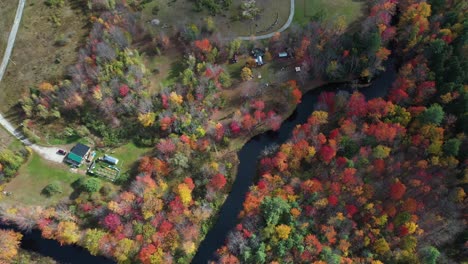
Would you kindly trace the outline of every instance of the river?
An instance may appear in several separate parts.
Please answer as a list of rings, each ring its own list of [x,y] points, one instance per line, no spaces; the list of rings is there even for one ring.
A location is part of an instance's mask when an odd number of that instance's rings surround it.
[[[335,84],[333,85],[326,85],[310,91],[303,96],[302,101],[296,108],[294,112],[281,126],[279,130],[275,132],[269,131],[254,137],[248,141],[238,153],[240,163],[238,167],[237,177],[232,187],[232,190],[220,210],[216,223],[203,240],[195,256],[192,261],[192,264],[205,264],[209,260],[214,258],[215,251],[223,245],[229,231],[233,229],[238,222],[237,216],[241,210],[245,196],[249,188],[254,182],[256,171],[258,158],[263,150],[269,146],[276,144],[280,145],[289,139],[292,132],[296,125],[305,123],[310,115],[314,110],[317,99],[319,94],[324,91],[336,91],[341,90],[352,91],[346,84]],[[31,232],[22,232],[24,236],[21,246],[24,249],[36,252],[54,259],[60,263],[67,264],[110,264],[115,262],[104,257],[98,256],[93,256],[86,250],[77,246],[61,246],[57,241],[42,238],[39,230],[34,230]],[[387,64],[387,70],[374,80],[369,87],[358,89],[369,99],[380,97],[384,97],[387,93],[396,75],[396,68],[392,59]],[[12,229],[11,227],[0,224],[0,228],[5,229]]]
[[[238,157],[240,162],[236,179],[232,187],[232,190],[222,207],[219,213],[219,217],[213,228],[209,231],[192,261],[192,264],[205,264],[208,260],[213,259],[215,251],[223,245],[229,231],[233,229],[238,222],[237,216],[241,211],[246,194],[253,183],[255,178],[258,158],[264,149],[274,144],[279,145],[287,141],[296,125],[306,123],[308,118],[313,111],[319,94],[324,91],[336,91],[340,90],[353,91],[345,84],[336,84],[332,85],[326,85],[310,91],[303,96],[302,101],[296,108],[293,114],[283,123],[278,131],[274,132],[269,131],[254,137],[246,143],[238,153]],[[386,64],[386,71],[381,74],[366,88],[359,89],[359,91],[365,95],[367,99],[386,96],[387,93],[396,76],[396,68],[393,58]]]

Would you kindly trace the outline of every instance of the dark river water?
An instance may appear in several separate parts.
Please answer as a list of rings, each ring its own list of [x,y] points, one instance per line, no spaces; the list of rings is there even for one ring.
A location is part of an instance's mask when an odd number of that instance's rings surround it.
[[[257,164],[258,158],[263,150],[273,144],[280,145],[289,139],[296,125],[306,123],[309,116],[314,110],[319,94],[325,91],[332,91],[345,90],[350,92],[354,91],[345,84],[337,84],[333,85],[326,85],[310,91],[303,96],[302,101],[297,107],[293,114],[283,123],[278,131],[274,132],[269,131],[254,137],[238,152],[238,157],[240,161],[238,169],[237,177],[233,185],[232,190],[220,211],[218,220],[214,226],[208,233],[204,240],[201,244],[191,264],[205,264],[209,260],[213,259],[215,251],[223,245],[229,231],[233,229],[238,222],[237,216],[241,211],[246,194],[253,183],[256,175]],[[396,68],[393,60],[389,60],[386,66],[386,71],[373,81],[370,86],[358,90],[369,99],[380,97],[385,97],[396,76]]]
[[[227,199],[220,210],[216,224],[208,233],[204,240],[201,244],[191,264],[204,264],[213,259],[215,251],[223,245],[229,231],[233,229],[238,222],[237,217],[242,208],[243,201],[249,188],[254,182],[256,171],[258,158],[264,149],[274,144],[279,145],[287,141],[296,125],[305,123],[310,114],[313,112],[319,94],[324,91],[335,91],[342,90],[353,91],[345,84],[338,84],[334,85],[328,85],[318,88],[307,93],[303,96],[302,101],[297,107],[293,114],[283,123],[278,131],[274,132],[269,131],[254,137],[248,141],[238,153],[240,162],[236,179],[232,187],[232,190]],[[54,259],[60,263],[67,264],[110,264],[115,262],[106,258],[98,256],[93,256],[86,250],[77,246],[62,246],[56,241],[42,238],[39,230],[34,230],[28,233],[22,232],[24,236],[21,246],[24,249],[36,252]],[[370,86],[365,88],[359,89],[368,99],[379,97],[384,97],[387,93],[396,75],[396,71],[393,60],[387,64],[387,70],[374,80]],[[9,226],[0,224],[0,228],[5,229],[15,229]]]

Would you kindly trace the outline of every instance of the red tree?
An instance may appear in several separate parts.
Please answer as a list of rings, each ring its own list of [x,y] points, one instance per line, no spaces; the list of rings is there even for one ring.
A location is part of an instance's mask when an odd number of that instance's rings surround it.
[[[210,182],[210,186],[214,188],[215,190],[219,190],[223,188],[227,182],[225,176],[223,174],[217,173],[219,174],[214,175],[211,180]]]
[[[390,195],[393,200],[400,200],[403,196],[404,195],[406,190],[406,186],[400,182],[399,181],[391,185],[390,190]]]

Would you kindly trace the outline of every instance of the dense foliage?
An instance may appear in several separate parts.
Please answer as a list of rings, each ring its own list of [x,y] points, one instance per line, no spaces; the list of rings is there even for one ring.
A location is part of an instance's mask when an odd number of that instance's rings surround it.
[[[398,53],[404,59],[387,101],[379,98],[367,101],[362,94],[323,93],[318,108],[310,117],[307,123],[296,128],[290,141],[280,146],[278,150],[263,157],[260,162],[261,178],[247,195],[237,228],[230,233],[226,246],[218,250],[219,263],[355,263],[442,263],[462,260],[463,245],[452,243],[462,233],[466,233],[466,225],[462,213],[465,207],[466,196],[463,186],[467,182],[466,155],[467,151],[466,126],[467,107],[466,72],[467,61],[463,54],[466,49],[466,11],[466,7],[460,0],[449,3],[437,2],[438,6],[432,14],[430,4],[425,2],[401,1],[399,6],[402,13],[397,29]],[[446,251],[445,245],[453,245]]]
[[[286,116],[303,97],[298,83],[311,79],[322,81],[370,80],[381,71],[391,52],[387,47],[391,40],[396,39],[395,57],[401,58],[401,66],[388,98],[367,100],[359,93],[323,93],[318,107],[306,123],[296,129],[291,141],[270,152],[260,160],[261,178],[246,197],[240,223],[229,235],[227,245],[219,250],[220,262],[263,263],[269,261],[300,263],[319,261],[329,263],[373,261],[391,262],[432,261],[450,256],[440,256],[440,246],[451,241],[463,225],[459,211],[465,199],[464,189],[457,185],[466,182],[466,119],[467,115],[466,62],[462,54],[466,49],[466,18],[464,13],[444,13],[445,9],[463,10],[463,2],[437,3],[434,14],[426,1],[369,1],[368,16],[362,19],[359,30],[348,32],[341,21],[328,25],[313,22],[303,28],[276,35],[269,41],[265,59],[285,50],[294,54],[294,63],[302,67],[296,79],[273,85],[277,101],[262,94],[266,90],[253,85],[255,62],[251,57],[239,71],[240,80],[233,80],[224,64],[236,54],[251,50],[237,40],[225,43],[193,23],[179,30],[173,38],[162,35],[151,38],[152,51],[163,52],[173,45],[184,55],[173,74],[174,83],[150,92],[147,72],[139,51],[151,39],[129,6],[136,5],[141,1],[88,1],[93,13],[90,33],[75,65],[71,66],[67,79],[53,84],[45,82],[35,88],[20,102],[25,116],[24,128],[26,133],[62,119],[71,124],[67,133],[81,136],[96,135],[97,146],[114,145],[130,139],[155,148],[151,154],[140,158],[127,182],[115,193],[94,177],[78,182],[81,192],[68,203],[55,207],[14,208],[1,213],[25,229],[37,225],[45,238],[57,239],[62,244],[80,244],[93,253],[113,257],[121,263],[186,263],[190,261],[232,185],[237,160],[233,152],[243,140],[264,129],[277,130]],[[233,112],[220,117],[219,113],[226,109],[224,95],[235,84],[242,94]],[[197,1],[197,5],[216,9],[230,1]],[[398,7],[402,14],[397,26],[391,23]]]

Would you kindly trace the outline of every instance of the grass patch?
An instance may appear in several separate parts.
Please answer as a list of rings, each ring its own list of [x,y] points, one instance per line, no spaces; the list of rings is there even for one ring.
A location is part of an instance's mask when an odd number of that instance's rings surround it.
[[[0,59],[3,58],[3,55],[5,51],[7,42],[11,28],[13,24],[17,6],[18,5],[18,1],[0,1],[0,18],[1,16],[0,23]]]
[[[70,172],[68,167],[64,164],[57,164],[48,162],[42,159],[36,154],[34,152],[28,162],[19,170],[18,175],[7,184],[5,190],[12,193],[12,195],[4,198],[2,202],[15,204],[38,205],[46,206],[49,205],[54,204],[63,199],[68,198],[73,191],[71,184],[75,181],[84,176]],[[56,182],[60,184],[63,193],[48,198],[40,193],[49,183]]]
[[[261,12],[257,18],[253,20],[233,20],[234,17],[239,16],[240,12],[240,1],[234,1],[229,9],[221,12],[220,14],[213,16],[215,27],[215,32],[219,33],[225,37],[246,36],[254,34],[266,34],[277,30],[285,24],[289,16],[290,8],[290,4],[289,0],[256,0],[256,3]],[[146,5],[142,11],[142,15],[143,21],[148,22],[154,19],[159,19],[161,23],[159,26],[154,26],[147,22],[148,27],[155,35],[162,31],[166,33],[172,32],[172,27],[177,27],[189,24],[204,25],[203,19],[211,15],[206,10],[199,12],[194,11],[193,1],[185,0],[162,0],[158,1],[154,1]],[[152,13],[155,6],[159,7],[158,13]],[[163,29],[162,25],[166,25]]]
[[[332,23],[336,22],[338,18],[343,17],[348,26],[350,24],[359,18],[362,14],[363,2],[348,0],[335,0],[331,1],[323,0],[295,0],[296,7],[295,11],[294,22],[300,25],[304,25],[312,21],[321,21],[325,23]]]
[[[117,166],[121,171],[121,173],[125,173],[130,171],[135,163],[141,157],[153,150],[153,148],[147,147],[140,147],[136,145],[132,142],[130,142],[117,148],[111,149],[99,149],[95,150],[96,152],[96,159],[102,157],[106,154],[119,159],[119,162]]]
[[[0,87],[0,111],[5,113],[17,104],[22,94],[32,86],[36,86],[45,81],[54,82],[62,79],[67,67],[75,62],[77,57],[77,49],[82,45],[82,41],[87,32],[87,20],[80,7],[76,5],[76,1],[65,0],[65,5],[60,8],[51,8],[46,6],[43,1],[35,1],[27,2],[24,11],[10,62]],[[16,11],[17,1],[7,1],[0,1],[0,13],[3,23],[9,23],[8,34]],[[14,9],[10,14],[5,14],[2,4]],[[0,34],[4,34],[7,24],[0,24]],[[67,40],[61,45],[56,44],[56,40]],[[59,19],[55,22],[52,21],[54,17]]]

